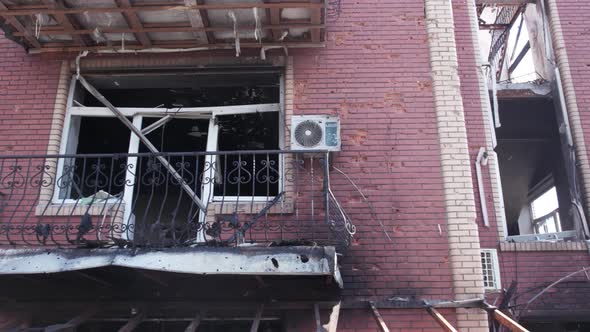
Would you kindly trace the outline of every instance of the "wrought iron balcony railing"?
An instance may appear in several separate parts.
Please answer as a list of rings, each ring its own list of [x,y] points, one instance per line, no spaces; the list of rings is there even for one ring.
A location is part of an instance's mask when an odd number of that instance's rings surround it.
[[[354,228],[332,194],[329,184],[329,170],[326,152],[262,151],[226,152],[69,155],[37,156],[0,156],[0,245],[19,246],[98,247],[169,247],[211,245],[227,246],[248,243],[264,243],[268,245],[305,244],[335,245],[341,248],[348,246]]]

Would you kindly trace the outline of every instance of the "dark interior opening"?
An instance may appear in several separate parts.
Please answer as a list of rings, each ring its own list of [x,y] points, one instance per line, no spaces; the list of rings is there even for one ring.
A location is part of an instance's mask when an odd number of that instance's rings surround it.
[[[166,108],[222,106],[273,103],[279,103],[280,97],[280,75],[276,72],[262,72],[248,73],[213,73],[209,72],[122,74],[98,75],[88,75],[89,80],[115,107],[159,107]],[[86,106],[104,106],[85,90],[76,101]]]
[[[225,196],[277,196],[279,186],[279,154],[262,153],[254,153],[220,156],[219,160],[220,172],[223,176],[223,181],[217,183],[215,187],[215,194]],[[219,132],[218,151],[254,150],[279,150],[279,117],[277,112],[234,115],[222,116],[218,117]]]
[[[573,223],[569,215],[570,201],[569,185],[565,167],[564,157],[553,100],[546,98],[520,98],[516,99],[499,99],[499,109],[502,126],[496,130],[498,143],[496,150],[498,155],[504,198],[505,210],[508,227],[508,235],[516,235],[535,234],[537,225],[533,222],[530,207],[534,199],[551,188],[555,186],[558,206],[558,216],[560,227],[562,231],[573,229]]]
[[[124,175],[126,158],[98,157],[86,156],[86,157],[76,158],[73,168],[68,165],[71,161],[66,160],[62,181],[58,181],[58,185],[62,185],[63,189],[70,192],[69,198],[76,199],[92,195],[102,190],[112,195],[120,195],[124,189],[123,181],[114,181]],[[117,118],[103,117],[79,117],[74,121],[80,121],[77,143],[76,154],[128,153],[130,131]]]

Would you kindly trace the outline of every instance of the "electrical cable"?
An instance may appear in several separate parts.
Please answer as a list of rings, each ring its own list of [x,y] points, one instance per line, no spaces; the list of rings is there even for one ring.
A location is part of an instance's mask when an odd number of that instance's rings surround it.
[[[372,204],[359,187],[348,175],[338,168],[334,166],[332,166],[333,169],[344,176],[348,181],[357,191],[361,196],[365,202],[368,206],[374,218],[379,224],[382,229],[383,232],[391,243],[395,243],[387,231],[382,221],[379,219],[377,214]]]

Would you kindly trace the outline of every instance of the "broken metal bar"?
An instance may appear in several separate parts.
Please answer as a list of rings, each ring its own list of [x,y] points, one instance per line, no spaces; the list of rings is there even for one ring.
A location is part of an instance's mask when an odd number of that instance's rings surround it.
[[[370,307],[372,311],[374,318],[381,332],[389,332],[389,330],[385,323],[385,322],[374,303],[375,302],[369,302]]]
[[[75,331],[78,326],[87,321],[92,317],[98,312],[98,306],[93,305],[77,316],[73,318],[65,324],[59,324],[48,326],[44,329],[44,332]]]
[[[145,319],[146,315],[145,310],[144,312],[143,310],[133,316],[125,325],[118,330],[118,332],[130,332],[132,331]]]
[[[525,14],[521,15],[521,21],[520,21],[518,29],[516,38],[514,44],[515,46],[512,52],[510,59],[512,61],[514,58],[516,51],[516,46],[518,45],[522,31],[522,30],[524,23],[524,15]]]
[[[479,29],[482,30],[504,30],[510,27],[509,26],[508,24],[479,24]]]
[[[526,55],[530,49],[531,45],[530,46],[530,41],[527,41],[527,42],[517,57],[514,61],[510,66],[508,70],[509,74],[513,74],[512,73],[518,66]]]
[[[172,117],[170,115],[166,115],[152,124],[148,126],[141,130],[142,134],[144,135],[148,135],[148,134],[162,126],[171,120],[172,120]]]
[[[136,127],[113,105],[95,88],[80,75],[77,75],[77,80],[83,85],[85,89],[104,105],[115,114],[118,119],[122,121],[125,126],[129,128],[152,153],[160,153],[157,149],[141,131],[141,130]],[[155,156],[162,165],[179,183],[181,187],[202,211],[206,211],[206,206],[197,196],[192,189],[181,176],[169,163],[163,156]]]
[[[189,325],[185,330],[185,332],[196,332],[196,331],[200,324],[202,317],[204,316],[202,312],[198,312]]]
[[[431,307],[427,308],[428,313],[432,316],[442,329],[447,332],[457,332],[457,331],[445,318],[442,314],[435,309]]]
[[[264,308],[264,304],[260,304],[258,307],[255,318],[254,319],[251,326],[250,332],[257,332],[259,327],[262,316],[262,315]]]

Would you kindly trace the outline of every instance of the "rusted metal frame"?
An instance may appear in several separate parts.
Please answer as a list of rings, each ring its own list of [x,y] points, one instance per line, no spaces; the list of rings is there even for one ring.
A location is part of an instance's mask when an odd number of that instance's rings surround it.
[[[200,324],[200,323],[204,316],[204,313],[201,311],[199,311],[190,323],[185,330],[185,332],[196,332]]]
[[[200,8],[199,13],[202,21],[205,28],[211,27],[211,26],[207,10],[201,9]],[[206,30],[207,41],[210,45],[211,44],[215,43],[216,39],[212,31],[208,31]],[[197,0],[197,4],[200,5],[204,4],[204,0]]]
[[[75,30],[81,27],[81,25],[76,18],[62,14],[54,14],[53,17],[62,27],[66,29]],[[57,9],[61,9],[66,8],[61,0],[43,0],[43,3],[49,8]],[[72,35],[73,40],[74,40],[81,44],[86,45],[92,45],[92,39],[86,36]]]
[[[373,316],[381,332],[389,332],[389,330],[383,318],[377,308],[374,302],[369,302],[370,309],[372,310]]]
[[[428,307],[427,310],[428,312],[434,319],[444,331],[449,332],[458,332],[445,318],[442,314],[435,309],[431,307]]]
[[[496,308],[492,313],[494,318],[501,324],[509,329],[514,332],[529,332],[529,330],[528,330],[519,324],[511,318]]]
[[[49,45],[45,47],[33,49],[31,49],[29,53],[60,52],[99,51],[105,51],[121,53],[122,45],[102,46],[90,46],[86,47],[80,46],[75,46]],[[211,50],[234,49],[236,45],[227,43],[221,44],[213,44],[209,45],[182,43],[171,43],[167,44],[155,44],[154,47],[164,50],[165,49],[187,49],[192,51],[205,50]],[[304,48],[324,47],[325,43],[295,42],[290,42],[288,43],[242,43],[240,48],[255,48],[259,49],[263,47],[271,47]],[[125,49],[130,51],[135,50],[139,51],[145,48],[142,45],[135,44],[131,45],[125,45]]]
[[[87,91],[91,94],[111,111],[115,114],[117,118],[137,136],[140,140],[151,152],[155,153],[159,152],[155,146],[142,134],[141,130],[137,128],[114,106],[97,90],[81,76],[78,74],[77,79]],[[206,206],[178,172],[173,168],[165,157],[157,156],[156,158],[162,165],[179,183],[181,187],[202,211],[206,211]]]
[[[508,28],[510,26],[507,24],[479,24],[479,29],[482,30],[504,30]]]
[[[239,2],[235,3],[215,4],[199,4],[190,6],[174,5],[160,5],[134,6],[126,8],[120,7],[110,7],[106,8],[88,7],[57,9],[46,9],[42,8],[36,9],[21,9],[17,5],[9,9],[4,9],[0,10],[0,16],[9,17],[42,14],[52,15],[57,14],[71,14],[94,13],[119,13],[145,11],[176,11],[199,10],[222,10],[259,8],[263,9],[270,8],[291,8],[314,9],[321,9],[325,7],[323,3],[299,2],[263,3],[246,3]]]
[[[251,326],[250,331],[251,332],[257,332],[259,327],[262,316],[262,314],[264,310],[264,304],[260,304],[258,307],[255,318],[254,319]]]
[[[278,26],[280,24],[281,20],[280,16],[281,14],[281,9],[279,8],[267,8],[266,11],[269,18],[270,24],[274,26]],[[280,28],[275,28],[271,30],[272,40],[275,41],[280,40],[282,36],[283,32]],[[271,0],[264,0],[264,3],[271,3]]]
[[[508,328],[514,332],[530,332],[506,314],[501,311],[496,307],[483,302],[481,305],[481,308],[487,311],[490,316],[496,321],[502,325]]]
[[[20,23],[16,17],[9,16],[11,17],[6,17],[6,22],[11,25],[14,29],[21,33],[24,38],[30,43],[32,47],[39,48],[42,46],[35,36],[24,26]],[[8,9],[7,8],[1,0],[0,1],[0,10],[4,11]]]
[[[227,27],[223,26],[217,27],[196,27],[181,25],[178,23],[174,23],[169,26],[165,25],[149,26],[146,24],[140,28],[101,28],[99,32],[106,33],[129,33],[134,34],[138,33],[161,32],[207,32],[207,33],[219,31],[233,31],[233,27]],[[40,30],[40,35],[62,35],[66,34],[73,35],[90,35],[94,33],[95,29],[73,29],[53,28],[49,27],[41,31]],[[261,28],[265,30],[276,30],[292,28],[299,28],[320,29],[325,27],[325,24],[291,23],[293,24],[264,25]],[[25,32],[15,32],[13,36],[25,36]],[[256,27],[250,26],[246,26],[242,29],[253,29]]]
[[[519,16],[523,13],[524,9],[524,5],[520,6],[511,19],[505,31],[505,39],[503,43],[504,44],[501,50],[501,53],[498,64],[497,73],[495,73],[496,80],[500,80],[502,71],[504,66],[503,66],[506,56],[507,49],[510,37],[510,29],[515,23]]]
[[[530,41],[527,41],[527,42],[517,57],[514,61],[510,66],[508,70],[509,74],[511,74],[518,66],[529,51],[531,46],[530,43]]]
[[[142,29],[143,25],[138,16],[136,12],[124,12],[123,15],[129,27],[135,29]],[[152,42],[146,32],[135,32],[134,34],[136,38],[143,46],[148,47],[152,47]],[[132,7],[132,6],[129,0],[115,0],[115,2],[119,7],[128,8]]]
[[[118,332],[130,332],[134,330],[146,317],[146,313],[145,310],[140,310],[137,314],[132,317],[127,323],[118,330]]]

